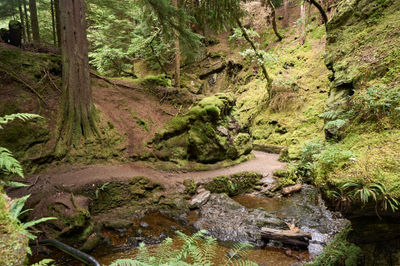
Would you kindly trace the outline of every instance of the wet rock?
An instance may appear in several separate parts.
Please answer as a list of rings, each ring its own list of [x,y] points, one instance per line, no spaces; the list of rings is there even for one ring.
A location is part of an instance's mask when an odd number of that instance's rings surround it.
[[[211,194],[210,191],[204,191],[193,198],[190,203],[189,206],[190,209],[200,208],[203,205],[209,200]]]
[[[122,220],[118,219],[116,220],[108,220],[103,222],[104,227],[111,229],[124,229],[128,228],[133,225],[133,222],[129,220]]]
[[[194,224],[195,229],[199,230],[204,229],[208,231],[210,235],[222,241],[231,241],[247,243],[260,247],[266,244],[262,238],[261,233],[261,228],[266,227],[278,229],[289,229],[286,223],[281,219],[273,215],[262,209],[257,209],[249,210],[233,200],[224,194],[212,194],[207,203],[200,208],[199,214],[199,218]]]

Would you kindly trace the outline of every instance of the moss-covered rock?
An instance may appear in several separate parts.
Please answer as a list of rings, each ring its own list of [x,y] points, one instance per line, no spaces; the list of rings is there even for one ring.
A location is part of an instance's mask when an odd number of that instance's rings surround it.
[[[188,178],[184,180],[183,184],[185,187],[185,193],[187,193],[191,195],[195,194],[197,189],[197,186],[195,182],[192,178]]]
[[[161,131],[157,133],[151,142],[154,149],[154,155],[159,159],[166,161],[178,161],[187,160],[205,163],[213,163],[227,159],[236,159],[251,152],[252,148],[250,135],[246,133],[246,131],[235,119],[233,113],[235,102],[232,95],[220,93],[203,99],[185,114],[176,117],[169,121]]]
[[[216,177],[211,181],[205,184],[205,188],[213,193],[225,193],[229,195],[229,196],[233,196],[253,191],[255,187],[259,185],[262,175],[254,172],[243,172],[239,173],[229,176],[222,176]]]

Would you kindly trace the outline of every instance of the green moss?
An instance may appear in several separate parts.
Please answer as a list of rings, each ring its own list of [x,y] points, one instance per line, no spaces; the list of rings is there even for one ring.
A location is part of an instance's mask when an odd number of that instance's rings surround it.
[[[163,190],[163,187],[158,183],[153,183],[149,178],[138,176],[140,177],[133,177],[128,184],[123,182],[111,182],[104,184],[99,184],[94,188],[79,192],[92,199],[90,206],[90,213],[93,215],[105,212],[114,208],[130,204],[134,204],[152,197],[153,193]]]
[[[148,132],[149,131],[149,127],[147,122],[144,120],[138,117],[133,110],[130,110],[131,115],[134,120],[136,120],[137,125],[142,128],[146,131]]]
[[[197,187],[197,186],[193,179],[189,178],[188,178],[184,180],[183,184],[185,187],[185,193],[191,194],[192,195],[196,193]]]
[[[205,184],[205,188],[213,193],[225,193],[229,195],[229,196],[233,196],[253,191],[253,190],[258,184],[263,175],[253,172],[244,172],[236,174],[229,176],[224,176],[216,177],[211,181],[209,183]]]

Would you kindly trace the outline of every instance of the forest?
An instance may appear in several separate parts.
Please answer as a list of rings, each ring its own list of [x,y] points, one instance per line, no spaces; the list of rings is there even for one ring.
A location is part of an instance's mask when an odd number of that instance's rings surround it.
[[[0,265],[112,265],[310,265],[315,266],[400,265],[400,0],[0,0]]]

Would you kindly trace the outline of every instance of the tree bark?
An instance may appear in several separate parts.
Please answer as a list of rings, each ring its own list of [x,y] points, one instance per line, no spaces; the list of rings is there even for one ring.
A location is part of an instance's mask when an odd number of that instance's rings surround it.
[[[180,51],[180,47],[179,36],[177,31],[176,30],[174,34],[175,42],[175,86],[178,90],[180,87],[181,75],[180,70],[180,58],[181,60]],[[172,0],[172,5],[176,8],[178,8],[178,1],[176,0]]]
[[[26,0],[23,0],[24,8],[25,19],[26,25],[26,34],[28,42],[32,42],[31,41],[30,26],[28,17],[27,8]]]
[[[52,0],[50,1],[51,9],[52,26],[52,28],[53,42],[55,46],[57,44],[56,33],[55,19],[54,6],[54,1]]]
[[[300,6],[300,36],[299,41],[300,39],[300,45],[304,45],[306,36],[305,27],[306,22],[305,13],[305,1],[303,1],[303,2]]]
[[[278,39],[278,41],[280,41],[282,40],[282,36],[279,33],[277,28],[276,19],[276,15],[275,8],[271,0],[267,0],[267,2],[270,8],[271,8],[272,24],[274,32]]]
[[[57,39],[58,47],[61,47],[61,31],[60,14],[60,9],[59,0],[54,0],[55,17],[56,21],[56,25]]]
[[[19,11],[20,17],[22,28],[22,34],[23,42],[26,43],[26,30],[25,32],[26,26],[24,17],[24,13],[23,13],[21,0],[18,0],[17,4],[18,4]]]
[[[63,81],[62,113],[59,130],[65,141],[68,146],[77,146],[81,143],[82,139],[89,138],[98,135],[98,132],[95,119],[95,108],[92,99],[92,93],[90,85],[90,75],[88,59],[88,44],[86,32],[85,9],[85,5],[84,0],[62,0],[59,7],[60,12],[61,34],[61,45],[63,69],[62,77]]]
[[[326,27],[328,20],[327,14],[326,13],[322,6],[315,0],[307,0],[310,4],[314,5],[319,11],[321,15],[323,21],[325,25],[325,27]]]
[[[283,27],[286,28],[289,26],[289,14],[288,10],[289,0],[283,0],[283,19],[282,24],[283,22]]]
[[[33,36],[33,41],[36,43],[40,43],[40,38],[38,20],[37,13],[36,0],[29,0],[29,8],[30,12],[31,24]]]

